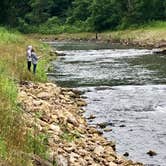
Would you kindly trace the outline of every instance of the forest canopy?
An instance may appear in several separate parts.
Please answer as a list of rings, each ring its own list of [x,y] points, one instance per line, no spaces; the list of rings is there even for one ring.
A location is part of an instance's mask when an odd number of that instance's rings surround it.
[[[16,28],[22,32],[27,33],[39,32],[40,33],[53,33],[70,32],[93,31],[98,32],[108,30],[122,29],[127,28],[133,26],[138,26],[149,22],[156,21],[166,21],[166,0],[21,0],[23,1],[15,0],[0,0],[0,25]]]

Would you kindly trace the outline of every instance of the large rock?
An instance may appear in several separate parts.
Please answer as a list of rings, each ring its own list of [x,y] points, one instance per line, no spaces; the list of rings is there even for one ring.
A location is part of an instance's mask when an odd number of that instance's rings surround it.
[[[56,159],[57,165],[58,166],[69,166],[68,161],[63,155],[58,155]]]
[[[57,125],[51,124],[50,126],[50,130],[54,131],[55,134],[58,135],[62,134],[62,132],[59,126]]]
[[[155,49],[151,50],[154,52],[152,53],[161,54],[166,54],[166,48],[157,48],[159,49]]]
[[[67,122],[72,124],[77,127],[79,126],[78,122],[74,116],[70,115],[67,117]]]
[[[47,92],[39,92],[41,93],[37,94],[37,97],[41,99],[49,99],[50,98],[50,94]]]
[[[94,149],[94,153],[100,156],[100,155],[104,153],[104,148],[102,146],[98,146]]]

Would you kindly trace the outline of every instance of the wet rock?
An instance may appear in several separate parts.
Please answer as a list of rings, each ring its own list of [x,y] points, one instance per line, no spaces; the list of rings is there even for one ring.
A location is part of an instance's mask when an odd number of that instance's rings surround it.
[[[156,156],[158,154],[155,152],[156,151],[150,150],[146,153],[150,156]]]
[[[84,92],[76,89],[72,89],[72,92],[76,94],[78,98],[79,97],[80,99],[80,96],[84,94]]]
[[[96,117],[96,116],[92,114],[86,119],[95,119]]]
[[[84,109],[80,109],[79,112],[80,113],[82,114],[86,112]]]
[[[56,51],[55,50],[51,50],[49,54],[51,55],[49,56],[57,56],[58,55]]]
[[[92,128],[87,129],[90,135],[91,134],[96,134],[94,133],[101,135],[103,134],[103,132],[96,129],[97,128],[90,127]]]
[[[123,155],[123,156],[128,157],[129,155],[128,151],[127,153],[126,151]]]
[[[100,123],[96,125],[99,126],[101,128],[105,128],[110,124],[107,122],[102,122],[104,123]]]
[[[59,56],[65,56],[66,54],[62,52],[58,51],[56,51],[56,54]]]
[[[105,127],[104,132],[111,132],[113,130],[110,128],[106,128]]]
[[[122,127],[126,127],[127,126],[123,124],[118,127],[124,128]]]
[[[87,103],[86,102],[82,100],[78,100],[77,103],[78,106],[82,107],[87,105]]]
[[[161,48],[157,49],[153,49],[153,51],[152,49],[153,53],[160,54],[166,54],[166,48]]]

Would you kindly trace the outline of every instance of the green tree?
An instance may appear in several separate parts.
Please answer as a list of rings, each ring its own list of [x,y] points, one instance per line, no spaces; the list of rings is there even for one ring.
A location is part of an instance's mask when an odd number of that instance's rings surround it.
[[[51,7],[51,15],[53,16],[57,16],[61,18],[62,19],[66,19],[67,15],[67,12],[69,8],[70,8],[72,3],[74,0],[53,0],[53,3]]]
[[[68,14],[69,18],[68,16],[68,23],[73,23],[79,20],[80,21],[86,21],[89,16],[90,18],[91,12],[89,8],[90,5],[91,7],[91,5],[93,1],[94,0],[75,0],[74,2],[73,0],[72,6],[69,11]]]
[[[51,18],[51,13],[50,15],[52,4],[53,6],[53,0],[33,0],[29,1],[29,6],[30,4],[31,11],[25,15],[25,18],[29,24],[34,24],[38,25],[47,21],[50,16]]]
[[[118,24],[119,19],[117,14],[115,14],[115,10],[116,11],[113,5],[113,2],[115,1],[109,0],[93,0],[93,2],[90,8],[90,9],[92,13],[88,20],[94,31],[95,30],[97,32],[101,32],[99,31],[104,30],[116,27]]]

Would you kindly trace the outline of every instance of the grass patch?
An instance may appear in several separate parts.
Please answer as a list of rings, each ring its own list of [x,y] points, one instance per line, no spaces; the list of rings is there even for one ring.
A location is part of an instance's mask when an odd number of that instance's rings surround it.
[[[49,57],[48,55],[49,51],[49,47],[45,44],[40,44],[36,41],[23,36],[17,32],[13,32],[9,31],[2,27],[0,27],[0,95],[0,128],[0,165],[3,160],[6,165],[14,166],[31,165],[31,159],[24,154],[28,153],[32,153],[36,150],[38,155],[44,155],[46,149],[42,146],[43,144],[44,136],[39,136],[33,139],[33,140],[28,136],[28,132],[25,126],[24,121],[22,117],[22,112],[20,108],[17,103],[18,88],[18,83],[22,81],[29,80],[39,82],[45,82],[47,79],[46,75],[45,70]],[[28,45],[32,45],[35,49],[38,55],[43,57],[39,62],[37,68],[37,73],[35,76],[31,73],[27,71],[26,56],[26,49]],[[32,145],[34,145],[34,141],[36,145],[35,149],[32,149]]]
[[[67,130],[67,126],[62,126],[63,134],[62,132],[61,139],[62,139],[68,142],[72,142],[75,141],[75,140],[80,138],[81,136],[79,132],[75,130],[73,131],[69,131]]]

